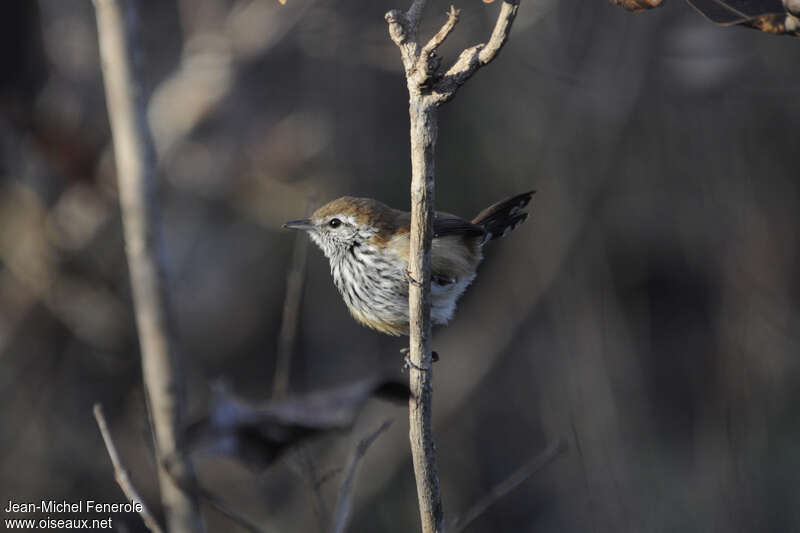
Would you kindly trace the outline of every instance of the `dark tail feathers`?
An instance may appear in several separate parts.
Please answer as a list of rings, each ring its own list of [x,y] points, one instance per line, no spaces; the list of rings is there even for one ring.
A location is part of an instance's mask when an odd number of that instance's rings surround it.
[[[478,214],[472,221],[472,223],[480,226],[486,231],[484,242],[505,236],[509,232],[517,227],[526,220],[529,213],[522,211],[529,203],[536,191],[529,191],[496,203],[488,207]]]

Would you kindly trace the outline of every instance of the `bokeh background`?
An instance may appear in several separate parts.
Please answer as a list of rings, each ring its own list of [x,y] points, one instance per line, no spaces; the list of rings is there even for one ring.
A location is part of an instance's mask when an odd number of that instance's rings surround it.
[[[800,531],[800,136],[800,48],[797,41],[740,28],[716,28],[681,1],[635,16],[600,0],[524,1],[509,43],[495,63],[478,73],[441,112],[436,199],[438,208],[467,216],[506,196],[536,188],[531,219],[514,234],[493,244],[452,325],[436,332],[435,423],[445,513],[456,517],[522,463],[562,438],[570,449],[473,523],[469,531],[557,532]],[[139,64],[158,153],[169,278],[193,418],[205,413],[211,382],[223,378],[241,395],[256,401],[271,397],[278,335],[295,238],[280,223],[344,193],[372,197],[407,209],[409,178],[407,98],[398,52],[388,38],[383,13],[401,3],[290,0],[286,6],[267,0],[138,1]],[[0,501],[76,500],[123,501],[90,411],[94,401],[102,402],[134,483],[160,513],[146,417],[92,6],[88,0],[18,0],[4,3],[0,29]],[[308,471],[334,472],[321,491],[330,512],[352,445],[388,416],[396,422],[371,448],[359,472],[352,531],[407,532],[418,528],[405,408],[372,401],[351,433],[318,439],[257,476],[225,457],[199,456],[196,466],[203,484],[274,531],[320,531]],[[337,385],[401,363],[402,339],[383,337],[354,323],[336,292],[321,253],[310,248],[289,389],[296,394]],[[450,61],[466,45],[486,39],[499,5],[461,0],[462,20],[443,52]],[[445,1],[430,2],[422,32],[429,35],[444,21]],[[239,530],[213,510],[205,509],[209,531]],[[136,515],[118,515],[114,521],[119,531],[145,531]]]

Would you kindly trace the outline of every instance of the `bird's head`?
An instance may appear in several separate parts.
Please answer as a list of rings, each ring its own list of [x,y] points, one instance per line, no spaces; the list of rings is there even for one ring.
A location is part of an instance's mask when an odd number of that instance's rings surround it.
[[[377,236],[384,236],[393,231],[391,227],[394,216],[394,210],[379,202],[368,198],[341,197],[322,206],[313,213],[310,218],[286,222],[282,227],[307,231],[312,239],[322,250],[327,257],[332,259],[354,248],[378,239],[372,239]]]

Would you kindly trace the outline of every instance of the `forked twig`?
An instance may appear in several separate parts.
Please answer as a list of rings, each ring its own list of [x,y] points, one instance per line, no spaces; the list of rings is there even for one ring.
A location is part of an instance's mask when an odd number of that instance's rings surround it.
[[[428,81],[435,73],[439,66],[440,60],[436,54],[438,49],[454,29],[459,19],[460,11],[453,6],[451,6],[448,12],[448,19],[442,27],[428,42],[420,51],[419,58],[415,66],[415,70],[412,74],[415,82],[422,87],[426,85]]]
[[[362,439],[357,444],[347,468],[339,493],[339,498],[331,530],[334,533],[344,533],[352,507],[352,497],[356,472],[360,462],[373,442],[392,425],[392,420],[386,420],[374,431]]]
[[[138,513],[149,530],[154,533],[163,533],[163,529],[151,512],[133,485],[127,470],[122,463],[105,418],[101,403],[95,403],[93,407],[93,413],[113,467],[116,481],[125,495],[127,499],[139,504],[141,507]]]
[[[442,103],[452,98],[460,87],[480,68],[488,64],[495,59],[506,42],[519,7],[519,0],[504,0],[491,35],[487,43],[473,46],[464,50],[456,61],[441,77],[434,87],[433,97],[437,103]]]

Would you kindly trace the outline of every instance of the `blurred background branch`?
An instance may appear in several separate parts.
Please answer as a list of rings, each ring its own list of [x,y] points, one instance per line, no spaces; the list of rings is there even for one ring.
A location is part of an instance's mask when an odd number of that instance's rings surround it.
[[[103,410],[102,405],[98,403],[94,405],[93,412],[96,421],[109,457],[113,466],[115,479],[128,500],[132,502],[135,502],[141,506],[139,514],[149,530],[153,533],[163,533],[163,529],[151,513],[148,507],[135,488],[132,483],[128,472],[122,462],[110,432]]]
[[[331,533],[343,533],[346,531],[352,508],[353,493],[355,489],[356,474],[361,461],[374,441],[391,426],[392,420],[386,420],[375,430],[360,440],[357,444],[348,465],[344,471],[344,475],[342,483],[339,489],[338,499],[331,528]]]
[[[538,455],[532,458],[515,470],[507,477],[490,489],[487,494],[454,520],[451,526],[453,531],[457,533],[465,530],[490,507],[531,477],[562,453],[566,451],[566,444],[561,441],[555,441]]]
[[[800,3],[796,0],[759,0],[744,2],[733,0],[688,0],[689,4],[710,21],[725,26],[741,25],[759,30],[769,34],[778,35],[800,36]],[[609,0],[614,4],[632,12],[642,12],[662,5],[662,0]]]
[[[290,380],[291,361],[295,346],[306,271],[306,264],[309,240],[305,234],[298,232],[294,244],[291,261],[286,278],[286,289],[276,356],[272,393],[274,399],[280,399],[288,393]],[[311,195],[308,199],[305,212],[310,212],[315,201],[315,196]]]
[[[107,105],[113,138],[127,255],[141,350],[142,368],[148,408],[155,443],[156,459],[161,494],[169,532],[186,533],[202,531],[199,507],[195,497],[180,487],[194,484],[194,474],[190,458],[178,447],[184,419],[184,381],[172,329],[163,261],[164,247],[156,188],[155,156],[146,119],[143,98],[134,67],[136,43],[129,21],[132,14],[123,4],[126,0],[94,0]],[[166,471],[165,462],[169,459],[172,465],[171,475]]]

